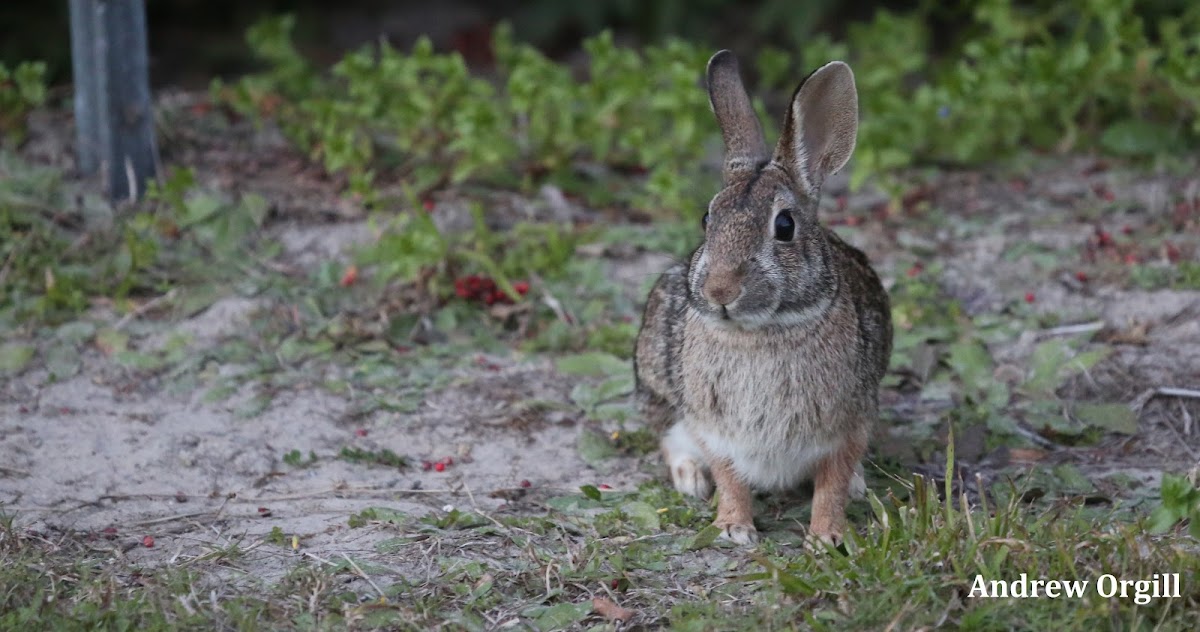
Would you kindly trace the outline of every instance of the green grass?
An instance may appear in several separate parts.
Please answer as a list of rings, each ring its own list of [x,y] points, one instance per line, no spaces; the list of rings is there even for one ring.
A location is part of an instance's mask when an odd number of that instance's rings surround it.
[[[654,482],[631,492],[604,492],[588,487],[579,495],[548,498],[546,513],[495,515],[456,510],[412,517],[379,507],[351,516],[350,527],[396,533],[375,546],[389,560],[387,567],[346,559],[324,565],[299,555],[286,564],[287,576],[272,586],[259,586],[252,576],[217,583],[194,570],[199,563],[232,563],[249,552],[222,550],[182,563],[151,569],[109,560],[108,542],[88,542],[83,534],[49,536],[25,532],[6,521],[0,531],[0,626],[6,629],[123,629],[328,627],[422,629],[445,622],[468,629],[487,629],[490,621],[511,617],[538,630],[602,623],[592,610],[591,597],[606,596],[637,613],[639,624],[676,629],[914,629],[937,626],[963,630],[1073,629],[1183,630],[1200,625],[1200,551],[1195,541],[1182,534],[1148,535],[1140,523],[1115,518],[1111,509],[1093,509],[1070,497],[1045,505],[1026,505],[1019,494],[999,494],[1000,484],[980,501],[954,490],[946,503],[943,488],[919,477],[894,483],[896,492],[854,503],[854,528],[840,550],[805,550],[798,533],[801,513],[759,518],[768,539],[755,549],[738,548],[713,538],[711,507],[682,497]],[[1088,580],[1083,599],[1023,599],[971,597],[975,580],[1017,580],[1024,573],[1031,579]],[[1106,573],[1120,579],[1150,579],[1157,573],[1180,573],[1181,597],[1136,604],[1133,597],[1104,599],[1097,594],[1097,582]],[[432,578],[411,577],[390,568],[413,559],[430,537],[439,543]],[[267,537],[273,547],[287,543],[282,533]],[[351,582],[361,571],[374,580]]]

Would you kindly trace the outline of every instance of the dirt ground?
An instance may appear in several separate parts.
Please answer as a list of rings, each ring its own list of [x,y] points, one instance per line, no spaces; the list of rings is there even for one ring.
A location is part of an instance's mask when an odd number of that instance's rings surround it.
[[[0,509],[16,516],[16,525],[42,533],[79,533],[112,553],[114,563],[153,566],[192,561],[207,573],[272,582],[303,561],[354,559],[374,563],[373,581],[385,585],[394,577],[437,578],[428,540],[381,547],[401,534],[389,524],[349,528],[348,517],[376,506],[415,516],[445,515],[452,507],[492,515],[544,512],[546,498],[575,493],[585,483],[627,490],[662,473],[657,456],[613,456],[595,468],[578,450],[581,432],[614,430],[587,420],[572,402],[571,391],[582,378],[558,372],[550,355],[482,354],[451,366],[410,412],[376,411],[363,416],[348,414],[366,393],[337,393],[309,385],[282,389],[265,409],[246,414],[259,391],[249,380],[225,401],[209,401],[203,389],[178,389],[161,376],[145,376],[116,365],[96,345],[89,345],[77,375],[56,382],[41,364],[0,385]],[[921,184],[899,209],[877,192],[849,193],[836,182],[827,191],[824,216],[867,252],[891,286],[916,264],[941,271],[938,283],[970,313],[1006,317],[1014,308],[1055,315],[1061,325],[1101,323],[1113,355],[1069,386],[1064,396],[1130,404],[1138,409],[1138,430],[1077,448],[1045,441],[1019,453],[983,447],[985,437],[966,437],[959,453],[966,467],[992,477],[1029,459],[1073,463],[1091,478],[1122,471],[1140,482],[1138,494],[1152,494],[1161,471],[1183,471],[1198,465],[1200,400],[1149,394],[1157,387],[1200,389],[1200,290],[1131,288],[1107,276],[1125,255],[1095,248],[1098,231],[1133,235],[1183,222],[1171,238],[1184,259],[1197,260],[1199,206],[1178,219],[1178,200],[1200,200],[1200,177],[1101,165],[1094,158],[1042,160],[1035,169],[1011,168],[914,176]],[[276,139],[230,147],[176,139],[163,150],[170,160],[196,165],[201,182],[239,190],[264,190],[279,206],[269,231],[286,249],[281,260],[304,271],[330,260],[348,260],[351,248],[372,238],[368,220]],[[189,335],[188,354],[199,357],[251,327],[270,303],[231,292],[200,313],[178,322],[143,318],[130,345],[153,350],[172,332]],[[908,444],[913,426],[929,425],[953,403],[951,396],[892,389],[882,394],[885,413],[876,445]],[[660,253],[615,248],[589,254],[634,298],[671,260]],[[1022,368],[1036,342],[1059,335],[1049,326],[992,342],[998,380]],[[371,466],[336,458],[345,447],[393,451],[409,459],[408,468]],[[937,470],[939,452],[889,448],[912,470]],[[1127,248],[1145,263],[1168,265],[1163,251],[1140,250],[1131,237]],[[205,556],[236,542],[246,554],[229,564]],[[44,137],[27,149],[34,159],[57,152]],[[292,450],[317,461],[299,468],[282,460]],[[316,361],[304,368],[317,375],[347,370]],[[121,319],[100,305],[88,317],[112,323]],[[276,529],[299,540],[279,546],[266,543]],[[443,472],[420,465],[446,457],[454,460]],[[1056,263],[1038,266],[1035,254],[1054,253]],[[518,405],[529,400],[555,403],[532,411]],[[214,367],[218,374],[237,375],[238,365]],[[393,359],[400,367],[410,359],[398,352]]]

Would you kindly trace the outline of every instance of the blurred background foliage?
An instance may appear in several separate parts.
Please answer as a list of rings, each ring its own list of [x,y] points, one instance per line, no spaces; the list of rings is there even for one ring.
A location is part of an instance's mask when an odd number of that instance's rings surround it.
[[[304,0],[163,0],[148,2],[154,82],[198,88],[212,83],[213,95],[242,113],[277,120],[288,136],[333,172],[346,175],[350,192],[371,200],[380,173],[420,191],[477,178],[513,186],[552,181],[567,189],[578,188],[581,162],[646,176],[634,190],[607,196],[598,186],[588,193],[596,202],[620,201],[673,212],[696,203],[693,175],[715,130],[699,82],[704,61],[716,47],[735,49],[768,121],[777,120],[791,89],[808,71],[831,58],[847,59],[857,71],[863,119],[851,184],[910,166],[972,164],[1027,152],[1095,151],[1139,159],[1194,151],[1200,139],[1200,3],[1183,0],[1006,0],[850,2],[693,0],[566,2],[555,0],[420,3],[352,0],[335,4]],[[7,127],[42,100],[30,77],[69,81],[66,3],[5,3],[0,9],[0,123]],[[28,59],[45,66],[19,66]]]

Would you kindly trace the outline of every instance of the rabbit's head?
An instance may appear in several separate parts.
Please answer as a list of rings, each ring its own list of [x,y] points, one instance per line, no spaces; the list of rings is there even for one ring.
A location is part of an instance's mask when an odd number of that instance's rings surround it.
[[[823,179],[843,167],[854,150],[857,125],[857,97],[853,74],[845,63],[833,61],[816,70],[797,88],[791,100],[781,135],[773,155],[768,153],[762,129],[740,77],[736,58],[728,51],[720,51],[708,63],[707,78],[710,101],[727,149],[723,168],[724,186],[713,198],[704,217],[705,240],[692,257],[688,281],[689,300],[696,311],[718,324],[740,329],[799,324],[819,315],[836,295],[838,279],[830,267],[830,246],[824,229],[818,225],[817,205]]]

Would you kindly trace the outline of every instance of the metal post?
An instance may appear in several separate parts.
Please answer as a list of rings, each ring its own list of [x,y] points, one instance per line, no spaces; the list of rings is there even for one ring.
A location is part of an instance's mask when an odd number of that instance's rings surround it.
[[[157,174],[157,156],[148,72],[148,57],[144,0],[70,0],[76,120],[78,128],[78,167],[84,175],[94,174],[98,168],[107,175],[108,192],[112,200],[135,200],[145,193],[146,182]]]
[[[107,155],[110,144],[107,139],[109,128],[102,123],[108,119],[106,112],[108,105],[102,85],[105,74],[103,61],[106,55],[106,44],[103,40],[103,31],[97,21],[99,9],[97,0],[70,0],[71,37],[74,87],[74,104],[77,138],[76,156],[78,171],[84,176],[94,175]]]

